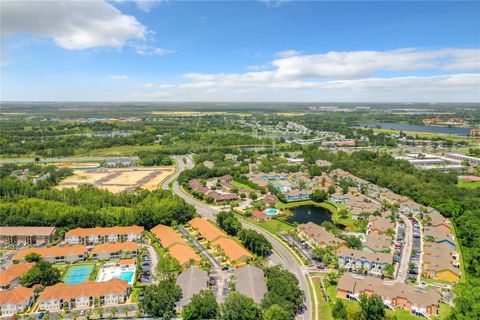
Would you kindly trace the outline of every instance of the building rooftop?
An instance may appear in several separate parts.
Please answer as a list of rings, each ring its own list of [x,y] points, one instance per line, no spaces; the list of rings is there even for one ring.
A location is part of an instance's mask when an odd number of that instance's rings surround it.
[[[190,226],[197,230],[198,233],[208,241],[212,241],[218,238],[222,237],[226,237],[228,236],[212,223],[206,219],[198,217],[195,217],[189,221]]]
[[[325,243],[327,246],[331,244],[338,245],[346,242],[345,241],[336,237],[332,234],[327,231],[322,227],[312,222],[307,222],[309,223],[299,225],[298,228],[303,232],[316,241]]]
[[[5,287],[9,285],[15,280],[22,276],[25,273],[31,269],[35,264],[36,263],[21,263],[17,264],[11,264],[5,269],[7,270],[0,270],[0,287]]]
[[[264,274],[263,270],[251,265],[246,265],[242,267],[235,270],[235,287],[237,291],[253,299],[257,303],[261,303],[262,300],[265,294],[268,290],[265,281]]]
[[[351,257],[351,258],[363,260],[371,262],[375,262],[391,264],[393,261],[393,255],[389,254],[381,253],[374,253],[351,249],[342,247],[337,253],[337,256],[347,257]]]
[[[94,247],[92,251],[91,250],[92,254],[109,253],[113,253],[122,251],[131,252],[137,251],[140,247],[137,243],[128,241],[124,242],[108,243],[104,243]]]
[[[53,227],[41,227],[19,226],[2,226],[0,229],[0,235],[3,236],[50,236],[54,234],[57,228]]]
[[[171,256],[176,259],[177,259],[180,264],[183,265],[191,260],[198,262],[202,259],[200,257],[191,247],[184,243],[177,243],[169,247],[168,251]]]
[[[184,240],[176,233],[174,229],[170,227],[165,225],[160,224],[155,227],[150,230],[150,231],[159,241],[162,246],[162,247],[167,248],[171,246],[176,243],[180,243],[183,244]]]
[[[15,288],[10,290],[4,291],[0,291],[0,305],[13,304],[21,304],[23,303],[31,297],[33,297],[34,292],[34,288],[28,288],[21,286],[19,286]]]
[[[251,258],[252,254],[245,249],[245,248],[235,241],[233,239],[225,237],[221,237],[214,241],[213,244],[219,247],[230,261],[236,261],[242,258]]]
[[[98,236],[104,236],[122,234],[139,234],[144,231],[144,227],[135,225],[133,226],[124,226],[106,227],[84,228],[76,228],[68,231],[65,235],[65,237],[70,237],[77,236],[75,237]]]
[[[207,272],[196,267],[191,267],[179,274],[176,280],[177,285],[181,287],[182,293],[182,297],[178,304],[179,306],[183,306],[189,303],[193,295],[197,294],[201,291],[208,288],[208,280],[209,280]]]
[[[20,251],[13,256],[12,260],[21,260],[25,258],[29,254],[34,252],[40,255],[45,258],[46,257],[67,256],[71,255],[75,255],[79,256],[84,254],[87,252],[87,248],[82,245],[75,245],[71,246],[58,246],[35,248],[30,248]]]

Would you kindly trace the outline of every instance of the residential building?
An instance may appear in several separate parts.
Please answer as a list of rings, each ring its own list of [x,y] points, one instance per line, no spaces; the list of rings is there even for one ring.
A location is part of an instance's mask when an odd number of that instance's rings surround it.
[[[253,257],[251,253],[247,251],[244,247],[234,240],[230,238],[225,237],[221,237],[211,243],[225,256],[225,258],[233,264],[241,264],[245,262]]]
[[[135,225],[133,226],[123,226],[86,228],[76,228],[68,231],[65,235],[65,242],[71,244],[83,244],[87,245],[111,242],[109,243],[130,241],[137,242],[143,238],[144,227]]]
[[[422,259],[423,264],[422,267],[422,275],[424,278],[459,283],[461,273],[459,267],[460,267],[459,256],[447,243],[439,243],[425,242]]]
[[[425,227],[424,230],[424,235],[426,239],[426,241],[432,241],[438,243],[445,243],[449,245],[454,250],[456,246],[453,234],[445,230],[444,226],[439,226],[435,227],[431,226],[432,227]]]
[[[323,248],[329,246],[333,246],[337,250],[343,247],[346,247],[346,242],[343,240],[338,238],[324,229],[324,228],[312,222],[307,222],[309,223],[299,225],[298,228],[299,235],[307,240],[311,244]]]
[[[187,264],[198,263],[201,261],[201,258],[189,245],[185,244],[177,243],[169,247],[168,251],[169,255],[177,260],[182,266]]]
[[[207,272],[196,267],[191,267],[179,274],[176,280],[177,285],[181,288],[182,292],[182,296],[181,300],[177,302],[177,306],[181,309],[190,302],[193,295],[200,293],[200,291],[204,290],[208,290],[208,284],[209,278]]]
[[[391,247],[392,243],[392,238],[383,234],[373,233],[368,233],[367,236],[366,241],[362,243],[362,250],[368,252],[376,253],[377,252],[390,252]]]
[[[206,240],[211,242],[221,237],[228,237],[227,235],[216,226],[208,220],[203,218],[197,217],[195,217],[189,221],[189,225],[198,232],[199,235]]]
[[[429,225],[442,230],[447,233],[451,233],[452,232],[452,228],[449,220],[443,216],[439,213],[435,213],[428,216],[431,218],[426,218],[428,222],[428,226]]]
[[[297,201],[306,200],[310,199],[310,197],[313,192],[312,190],[304,190],[292,189],[294,190],[290,190],[285,193],[284,192],[285,199],[286,197],[287,202]]]
[[[233,176],[229,175],[225,175],[219,178],[221,182],[227,183],[233,180]]]
[[[267,194],[261,201],[265,203],[265,205],[270,207],[275,205],[276,201],[278,201],[278,199],[275,195],[269,194]]]
[[[196,262],[200,262],[201,258],[187,243],[183,238],[178,235],[173,228],[160,224],[150,230],[155,236],[159,241],[162,247],[166,248],[171,256],[178,260],[181,265],[183,265],[193,261]]]
[[[393,232],[396,228],[395,223],[388,219],[381,217],[373,216],[370,220],[367,226],[367,234],[386,234],[388,230],[393,230]]]
[[[30,245],[33,244],[46,244],[51,243],[53,239],[56,232],[56,228],[52,227],[28,227],[24,226],[16,227],[2,226],[0,229],[0,245],[7,244],[18,244],[22,243]]]
[[[189,181],[189,186],[190,186],[192,190],[196,190],[200,189],[203,185],[200,180],[197,179],[193,179]]]
[[[359,300],[362,294],[370,296],[374,294],[378,295],[383,299],[384,304],[392,308],[398,308],[407,310],[414,314],[423,316],[427,318],[438,314],[440,302],[440,295],[434,289],[424,290],[415,286],[402,283],[386,284],[382,280],[375,277],[360,277],[347,273],[339,279],[337,290],[337,297],[345,299],[355,300]]]
[[[49,311],[60,310],[66,308],[70,310],[81,308],[92,307],[97,300],[99,306],[111,306],[126,302],[129,292],[129,288],[128,281],[114,278],[105,282],[100,282],[86,281],[80,284],[70,284],[58,283],[52,286],[46,287],[39,297],[39,309]]]
[[[342,248],[337,251],[338,263],[340,268],[350,269],[363,270],[374,273],[382,273],[386,266],[393,264],[393,255],[384,253],[375,253],[367,252],[346,248]]]
[[[160,224],[155,227],[150,230],[150,231],[159,241],[162,247],[167,248],[167,249],[173,245],[177,243],[184,244],[185,242],[181,236],[172,228],[168,226]]]
[[[12,316],[16,314],[24,312],[33,302],[34,298],[34,288],[28,288],[19,286],[15,288],[5,291],[0,291],[0,316]]]
[[[31,269],[36,263],[20,263],[18,264],[11,264],[7,266],[5,270],[0,270],[0,291],[8,290],[13,288],[20,284],[20,277],[25,273]]]
[[[50,247],[30,248],[20,251],[13,256],[12,261],[23,261],[28,254],[32,253],[36,253],[40,255],[43,259],[52,263],[73,263],[86,260],[88,249],[82,245],[73,245],[71,246],[54,246]]]
[[[252,213],[252,218],[259,221],[264,221],[271,220],[272,217],[264,212],[263,211],[255,210]]]
[[[208,193],[208,196],[210,196],[213,198],[214,202],[220,202],[234,200],[238,199],[238,197],[236,194],[230,193],[220,193],[216,191],[212,191]]]
[[[235,270],[235,290],[238,292],[251,298],[258,304],[260,304],[268,290],[266,285],[265,278],[263,270],[251,265],[246,265]]]
[[[140,247],[137,243],[126,241],[128,242],[105,243],[99,245],[93,248],[91,252],[93,260],[108,260],[120,258],[125,259],[123,258],[128,258],[135,257],[139,251]]]

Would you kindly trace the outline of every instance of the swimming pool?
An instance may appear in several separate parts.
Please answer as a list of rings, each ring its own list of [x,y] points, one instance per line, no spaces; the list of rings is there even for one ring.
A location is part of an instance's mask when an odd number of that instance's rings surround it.
[[[64,277],[64,281],[62,281],[66,284],[78,284],[82,283],[88,279],[90,275],[94,268],[94,265],[85,265],[73,266],[68,269],[67,272]]]
[[[276,209],[268,209],[264,210],[264,213],[268,215],[275,215],[280,214],[280,211]]]
[[[133,280],[134,272],[130,271],[125,271],[118,275],[120,276],[114,277],[122,280],[126,280],[130,283],[129,284],[133,283]]]

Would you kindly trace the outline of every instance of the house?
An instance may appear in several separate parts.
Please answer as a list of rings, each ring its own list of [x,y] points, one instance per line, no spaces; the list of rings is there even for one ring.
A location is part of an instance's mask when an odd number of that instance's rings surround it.
[[[295,201],[308,200],[313,192],[314,191],[308,190],[302,190],[294,189],[286,192],[284,195],[287,201],[288,202]]]
[[[36,263],[20,263],[18,264],[11,264],[4,270],[0,270],[0,291],[3,291],[11,289],[19,285],[21,276],[32,268]]]
[[[299,225],[298,228],[299,235],[304,238],[313,245],[324,248],[324,247],[333,246],[337,250],[343,247],[346,247],[346,242],[343,240],[338,238],[324,229],[324,228],[312,222],[307,222],[309,223]]]
[[[255,209],[252,213],[252,218],[259,221],[264,221],[271,220],[271,216],[262,211],[256,210]]]
[[[362,243],[362,250],[368,252],[373,252],[371,253],[390,251],[392,243],[392,238],[383,234],[373,233],[368,233],[367,236],[366,241]]]
[[[13,256],[12,261],[23,261],[28,254],[32,253],[36,253],[40,255],[45,260],[52,263],[73,263],[86,260],[88,249],[82,245],[73,245],[71,246],[58,246],[35,248],[30,248],[20,251]]]
[[[56,228],[52,227],[24,227],[26,226],[14,227],[2,226],[0,229],[0,245],[7,244],[17,244],[22,243],[30,245],[35,244],[46,244],[51,243],[53,239],[56,232]]]
[[[275,195],[269,194],[268,194],[260,201],[264,202],[265,205],[270,207],[271,206],[275,205],[276,201],[278,201],[278,199]]]
[[[331,200],[336,203],[339,204],[343,204],[347,203],[348,200],[349,202],[350,197],[347,195],[345,194],[335,193],[331,195]]]
[[[129,294],[129,288],[128,281],[115,278],[105,282],[86,281],[79,284],[70,284],[58,283],[52,286],[47,286],[39,296],[39,309],[47,311],[66,309],[72,310],[80,308],[93,307],[95,302],[100,306],[108,306],[117,305],[126,301]]]
[[[229,175],[225,175],[219,178],[221,182],[227,183],[233,180],[233,176]]]
[[[445,243],[449,245],[454,250],[456,246],[453,234],[445,230],[445,228],[441,226],[433,227],[434,226],[430,227],[425,227],[424,230],[424,235],[427,240],[426,241],[432,240],[433,242],[440,243]]]
[[[212,242],[212,245],[216,247],[225,257],[229,261],[233,264],[240,264],[244,263],[253,257],[251,253],[247,251],[244,247],[234,240],[230,238],[225,237],[221,237]]]
[[[188,183],[192,190],[196,190],[200,189],[203,185],[200,180],[196,179],[191,179]]]
[[[383,300],[385,305],[391,308],[398,308],[407,310],[414,314],[429,318],[429,316],[435,316],[438,314],[440,302],[440,295],[433,289],[426,290],[410,285],[402,283],[387,284],[375,277],[360,277],[347,273],[339,279],[337,287],[337,297],[347,299],[358,301],[363,293],[369,296],[374,294],[379,295]]]
[[[97,227],[93,228],[76,228],[68,231],[65,235],[65,242],[69,244],[86,244],[86,245],[110,242],[109,243],[130,241],[137,242],[143,238],[144,227],[135,225],[133,226]]]
[[[31,306],[34,300],[34,288],[28,288],[20,286],[6,291],[0,291],[0,316],[12,316],[16,314],[24,312],[27,308]]]
[[[182,296],[181,300],[177,302],[177,306],[181,309],[190,302],[193,295],[200,293],[203,290],[208,290],[208,283],[209,279],[207,271],[202,270],[196,267],[191,267],[179,274],[176,280],[177,285],[181,288],[182,292]]]
[[[160,224],[150,230],[155,236],[159,241],[162,246],[167,249],[170,255],[174,258],[178,260],[181,265],[184,265],[192,261],[200,262],[201,258],[186,242],[183,238],[178,235],[173,228]]]
[[[251,265],[246,265],[235,270],[235,290],[238,292],[251,298],[258,304],[260,304],[268,290],[266,285],[265,278],[263,270]]]
[[[137,243],[128,241],[126,242],[104,243],[93,248],[92,252],[91,250],[93,260],[108,260],[120,258],[125,259],[123,258],[128,258],[135,257],[139,251],[140,247]]]
[[[428,216],[430,217],[429,221],[430,220],[428,224],[436,228],[442,229],[443,230],[448,233],[452,233],[452,228],[450,223],[448,219],[447,219],[439,213],[435,213]]]
[[[215,202],[219,202],[233,200],[238,199],[238,197],[236,194],[230,193],[219,193],[215,191],[213,191],[207,194],[210,196],[214,199]]]
[[[422,260],[423,264],[422,269],[422,276],[425,278],[437,280],[446,281],[457,283],[460,279],[460,275],[461,273],[459,268],[460,264],[459,260],[459,256],[447,243],[439,243],[425,242],[424,247]]]
[[[381,217],[373,216],[370,220],[367,226],[367,234],[386,234],[388,230],[395,230],[395,223],[394,223],[389,219],[388,219]]]
[[[369,272],[376,273],[382,273],[386,266],[393,264],[393,255],[389,254],[381,253],[374,253],[357,250],[346,248],[341,248],[337,252],[338,263],[340,268],[350,269],[365,270]]]

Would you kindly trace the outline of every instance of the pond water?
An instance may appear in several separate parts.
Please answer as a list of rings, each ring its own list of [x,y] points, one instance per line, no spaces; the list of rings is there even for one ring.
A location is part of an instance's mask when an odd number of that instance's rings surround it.
[[[359,123],[355,126],[360,127],[378,128],[398,130],[407,131],[419,132],[434,133],[451,134],[464,135],[468,135],[470,130],[469,128],[450,127],[432,126],[425,126],[397,123],[370,122],[366,122],[364,123]]]
[[[325,221],[333,222],[331,218],[332,214],[330,211],[324,208],[311,205],[301,205],[301,206],[290,208],[291,215],[286,218],[286,221],[292,223],[296,222],[299,224],[310,222],[315,223],[319,225]]]

